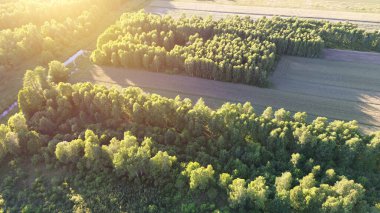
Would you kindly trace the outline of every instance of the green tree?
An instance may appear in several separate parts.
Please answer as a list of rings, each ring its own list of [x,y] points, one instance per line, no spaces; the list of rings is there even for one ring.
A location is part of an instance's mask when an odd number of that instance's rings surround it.
[[[285,109],[282,108],[282,109],[277,110],[274,114],[276,120],[279,121],[288,121],[290,118],[290,112],[285,110]]]
[[[27,123],[26,125],[26,120],[22,113],[16,113],[16,114],[10,117],[8,121],[8,125],[11,130],[12,131],[17,133],[18,132],[24,132],[28,130]]]
[[[229,192],[229,202],[231,207],[234,208],[239,207],[243,207],[247,204],[246,203],[248,197],[247,190],[245,186],[246,185],[246,181],[244,179],[238,178],[236,180],[235,178],[229,186],[230,191]]]
[[[94,134],[94,132],[90,130],[86,130],[85,135],[85,139],[84,144],[85,142],[84,151],[84,157],[90,160],[92,160],[99,159],[101,154],[100,143],[98,136]]]
[[[222,173],[221,175],[220,173],[219,180],[219,184],[222,188],[227,189],[228,189],[228,187],[232,182],[233,179],[230,174],[226,173]]]
[[[152,142],[150,138],[145,138],[140,147],[135,137],[126,132],[123,140],[119,142],[120,146],[113,155],[113,164],[117,172],[117,174],[121,176],[126,175],[131,179],[137,178],[141,178],[144,173],[149,165],[149,161],[151,157],[151,148]]]
[[[56,146],[55,155],[58,160],[63,163],[67,164],[72,163],[76,163],[83,157],[84,153],[84,141],[80,139],[77,139],[70,142],[65,141],[63,142],[59,142]]]
[[[337,182],[333,187],[334,191],[338,194],[339,198],[339,202],[341,203],[342,210],[345,212],[352,212],[353,210],[360,202],[364,197],[365,193],[365,190],[361,184],[356,183],[352,180],[342,179],[342,180]]]
[[[260,176],[255,179],[255,180],[250,182],[247,187],[247,195],[250,201],[250,203],[253,203],[253,208],[255,209],[259,209],[264,210],[265,208],[265,203],[266,203],[269,192],[268,189],[270,187],[266,186],[266,181],[264,177]]]
[[[295,113],[293,117],[296,122],[305,123],[307,118],[307,116],[306,112],[299,112]]]
[[[65,67],[66,66],[62,63],[58,61],[53,61],[49,63],[48,76],[48,80],[51,82],[56,83],[63,82],[67,82],[69,78],[69,69]]]
[[[316,185],[316,181],[314,177],[314,174],[313,173],[309,173],[307,176],[303,177],[300,181],[300,186],[304,189],[309,189],[315,186]]]
[[[167,152],[165,152],[159,151],[154,157],[150,158],[149,162],[150,166],[150,170],[152,173],[152,174],[155,179],[160,179],[164,176],[169,176],[174,163],[178,160],[177,159],[175,156],[169,156]]]
[[[289,191],[292,185],[293,177],[292,179],[292,174],[289,172],[284,172],[280,177],[276,177],[275,182],[276,189],[277,193],[284,192],[285,192]]]
[[[154,70],[157,72],[159,72],[161,67],[161,62],[158,56],[156,55],[155,55],[152,62],[153,64]]]
[[[303,211],[307,208],[305,194],[304,196],[303,189],[299,186],[297,186],[290,190],[290,204],[293,209],[297,211]]]
[[[201,167],[199,163],[197,162],[190,162],[186,167],[185,171],[181,173],[189,177],[189,183],[191,191],[192,190],[198,190],[205,191],[211,185],[215,182],[214,175],[215,171],[214,171],[212,166],[210,164],[206,167]]]
[[[0,164],[2,160],[5,156],[6,156],[8,152],[6,148],[6,144],[4,143],[6,138],[7,133],[10,131],[9,127],[5,125],[1,124],[0,125]]]
[[[273,118],[273,111],[272,107],[268,107],[263,111],[262,116],[263,118],[268,119],[268,120]]]

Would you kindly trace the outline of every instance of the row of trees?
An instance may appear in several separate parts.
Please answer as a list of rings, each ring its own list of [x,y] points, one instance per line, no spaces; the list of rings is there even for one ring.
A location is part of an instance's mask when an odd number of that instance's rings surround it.
[[[178,73],[182,73],[193,76],[216,80],[234,82],[243,82],[248,84],[263,85],[267,84],[267,77],[276,64],[275,45],[268,41],[261,42],[250,37],[244,40],[232,34],[226,34],[216,35],[212,38],[206,41],[197,34],[190,37],[187,46],[174,46],[173,32],[165,33],[163,30],[159,35],[156,30],[144,34],[133,36],[129,33],[114,42],[109,42],[103,46],[104,53],[98,50],[93,53],[93,59],[96,63],[105,64],[111,63],[116,66],[142,68],[158,72],[163,70]]]
[[[365,51],[373,51],[380,52],[380,31],[375,31],[373,32],[358,28],[357,25],[347,22],[332,23],[327,21],[309,20],[304,20],[296,18],[287,18],[287,19],[276,17],[269,19],[264,17],[252,22],[249,17],[243,18],[237,16],[228,18],[229,21],[219,27],[220,31],[228,32],[229,25],[238,25],[240,30],[238,34],[253,35],[263,38],[261,39],[268,39],[276,44],[277,50],[279,54],[283,54],[310,57],[318,57],[320,53],[319,49],[325,47],[332,48],[358,50]]]
[[[73,85],[61,82],[68,71],[59,63],[53,61],[48,69],[39,68],[26,73],[24,86],[19,95],[20,113],[10,119],[7,125],[1,125],[0,132],[2,165],[15,158],[42,164],[59,172],[68,174],[54,181],[53,185],[61,183],[75,187],[79,194],[69,200],[73,195],[60,187],[41,197],[28,197],[18,202],[10,191],[16,190],[17,182],[6,177],[0,187],[4,200],[16,211],[26,207],[36,210],[42,207],[41,200],[54,199],[54,208],[89,208],[93,211],[109,210],[158,212],[163,211],[197,212],[224,211],[305,212],[375,212],[379,210],[380,140],[380,133],[365,135],[360,132],[356,122],[336,121],[329,123],[326,118],[318,118],[308,124],[306,112],[293,114],[283,109],[274,111],[269,107],[261,114],[256,114],[250,103],[242,104],[227,103],[215,110],[209,108],[200,100],[194,104],[188,99],[169,99],[153,94],[147,94],[138,88],[112,89],[87,83]],[[18,193],[18,198],[26,196]]]
[[[232,16],[224,19],[223,22],[219,22],[216,28],[216,33],[221,33],[232,32],[237,34],[244,39],[250,37],[256,38],[263,42],[264,41],[269,41],[275,43],[276,47],[276,52],[279,56],[284,54],[305,57],[317,57],[320,55],[321,51],[324,46],[324,42],[321,38],[318,32],[314,29],[309,29],[297,23],[300,22],[308,22],[304,20],[292,19],[294,18],[287,19],[276,17],[269,19],[264,17],[254,21],[247,17]]]
[[[167,16],[162,17],[144,13],[140,11],[139,13],[124,14],[116,25],[112,26],[99,37],[96,50],[92,53],[92,60],[99,64],[111,64],[117,66],[135,67],[158,71],[177,72],[210,79],[244,83],[265,86],[267,82],[268,75],[275,68],[276,54],[286,53],[296,55],[317,56],[324,44],[318,35],[309,35],[305,33],[290,33],[280,29],[271,30],[268,34],[265,27],[255,27],[250,19],[243,19],[236,17],[231,17],[217,21],[207,18],[194,17],[188,18],[184,16],[178,19]],[[276,45],[282,45],[280,51],[276,50]],[[282,19],[278,19],[278,25],[282,24]],[[301,52],[307,47],[307,52]],[[274,39],[268,40],[269,35]],[[289,25],[284,28],[289,30]]]
[[[371,51],[380,52],[380,31],[376,31],[372,32],[361,29],[356,25],[348,22],[344,23],[336,23],[316,21],[309,21],[310,29],[316,29],[317,31],[325,42],[325,45],[330,48],[347,49],[352,50],[367,51]]]
[[[188,74],[205,78],[217,80],[237,82],[241,82],[258,85],[265,85],[268,75],[274,68],[276,59],[275,54],[276,49],[274,44],[266,41],[262,42],[256,39],[249,37],[243,40],[238,36],[231,34],[224,34],[216,35],[211,39],[205,41],[196,34],[195,36],[190,36],[189,45],[185,47],[182,51],[186,58],[185,61],[185,70]],[[205,59],[213,62],[213,66],[210,67],[198,66],[198,59],[201,61]]]
[[[154,71],[181,73],[209,79],[244,83],[262,86],[267,84],[268,75],[276,66],[276,55],[290,55],[308,57],[319,57],[323,47],[341,48],[346,49],[380,51],[380,32],[366,32],[349,23],[340,23],[334,24],[329,22],[302,20],[294,18],[284,19],[276,17],[271,19],[263,18],[254,21],[247,17],[243,18],[238,16],[229,17],[215,21],[210,17],[206,18],[194,17],[189,18],[185,16],[175,19],[169,16],[158,16],[141,12],[124,14],[116,24],[110,27],[98,38],[97,47],[91,57],[96,64],[110,64],[116,66],[142,68]]]

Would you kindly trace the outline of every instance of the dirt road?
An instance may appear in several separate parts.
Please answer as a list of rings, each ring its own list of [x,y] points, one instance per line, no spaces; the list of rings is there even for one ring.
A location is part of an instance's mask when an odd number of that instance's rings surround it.
[[[330,11],[306,9],[282,8],[263,7],[251,6],[228,5],[218,4],[207,3],[197,2],[167,1],[168,0],[154,0],[145,10],[149,12],[159,14],[169,14],[173,16],[178,16],[182,13],[187,13],[193,15],[206,16],[211,15],[215,18],[221,18],[228,15],[239,15],[250,16],[253,20],[264,16],[269,17],[275,16],[288,17],[295,17],[295,16],[303,18],[312,19],[327,20],[335,22],[340,22],[349,21],[367,29],[380,29],[380,14],[370,13],[343,12],[341,11]]]
[[[109,85],[132,86],[138,86],[148,91],[157,93],[165,96],[174,97],[179,94],[183,97],[195,99],[202,97],[212,106],[220,106],[224,101],[237,102],[251,102],[258,112],[270,105],[276,109],[284,108],[292,112],[306,111],[312,120],[317,116],[323,116],[333,120],[357,120],[366,131],[380,130],[380,64],[370,64],[359,59],[350,62],[342,61],[337,57],[333,56],[334,50],[328,50],[324,59],[312,59],[296,57],[283,56],[274,74],[271,78],[272,84],[271,88],[262,88],[246,85],[214,81],[185,76],[173,75],[137,70],[107,67],[92,66],[80,77],[76,81],[91,81]],[[354,52],[359,56],[367,53]],[[380,54],[376,54],[377,58],[380,61]],[[354,54],[349,50],[346,54]]]

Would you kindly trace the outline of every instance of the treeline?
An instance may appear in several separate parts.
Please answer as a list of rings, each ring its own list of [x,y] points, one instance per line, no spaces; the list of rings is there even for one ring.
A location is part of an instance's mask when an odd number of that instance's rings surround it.
[[[67,18],[74,18],[78,16],[85,10],[89,8],[89,5],[98,5],[102,7],[106,7],[111,8],[115,7],[115,3],[122,2],[118,0],[109,1],[99,0],[92,1],[86,0],[73,0],[57,1],[35,0],[18,0],[16,1],[3,1],[0,5],[0,30],[2,29],[15,28],[24,25],[32,23],[38,26],[44,24],[44,22],[53,19],[57,21],[63,21]]]
[[[8,208],[17,211],[23,210],[48,212],[71,209],[87,209],[94,212],[111,211],[180,212],[375,212],[380,210],[380,156],[380,133],[365,135],[360,132],[356,122],[336,121],[329,123],[326,118],[318,118],[306,124],[307,113],[292,114],[284,109],[274,111],[269,107],[261,114],[256,114],[250,103],[240,104],[227,103],[215,110],[209,108],[200,99],[195,105],[188,99],[168,99],[155,94],[147,94],[138,88],[112,89],[88,83],[74,84],[61,83],[67,79],[67,70],[59,62],[53,62],[48,69],[40,68],[26,73],[23,91],[19,93],[20,113],[12,117],[6,125],[0,125],[0,150],[3,166],[9,164],[17,173],[8,175],[0,186],[2,197]],[[23,160],[34,165],[46,166],[48,171],[61,174],[49,183],[50,177],[36,179],[32,187],[16,195],[17,187],[25,174],[20,171]],[[32,195],[33,190],[39,191],[38,195]]]
[[[86,36],[94,26],[95,21],[99,19],[94,14],[99,13],[98,8],[94,7],[89,11],[85,10],[81,15],[74,19],[68,18],[62,22],[58,22],[54,20],[45,22],[41,27],[31,24],[25,25],[21,27],[13,29],[9,29],[0,31],[0,62],[3,70],[10,69],[24,60],[42,53],[45,58],[46,56],[46,61],[53,59],[56,55],[60,53],[63,47],[71,46],[77,39],[81,39],[82,36]]]
[[[83,10],[87,9],[88,5],[82,4],[85,2],[83,1],[72,0],[64,1],[26,0],[20,0],[16,1],[2,2],[0,5],[0,29],[16,28],[26,24],[32,23],[36,25],[42,25],[45,21],[53,19],[61,21],[69,17],[73,18],[79,15]]]
[[[185,16],[175,19],[169,16],[159,16],[141,12],[124,14],[116,24],[110,27],[98,38],[97,49],[93,52],[91,57],[94,62],[99,64],[139,68],[160,72],[181,73],[204,78],[224,81],[245,83],[262,86],[267,84],[269,73],[275,69],[277,58],[282,54],[307,57],[318,57],[324,47],[359,50],[380,51],[380,32],[366,32],[349,23],[334,23],[318,21],[302,20],[295,18],[286,19],[275,17],[270,19],[262,18],[254,21],[247,17],[243,18],[238,16],[229,17],[214,21],[211,17],[206,18],[194,17],[189,18]]]
[[[360,28],[356,25],[348,22],[341,22],[335,23],[326,21],[310,20],[305,20],[296,18],[282,19],[283,22],[292,27],[285,28],[283,23],[276,21],[281,18],[276,17],[271,19],[263,18],[256,21],[254,25],[261,27],[267,27],[268,36],[271,40],[277,37],[270,34],[273,28],[281,31],[286,31],[292,35],[296,35],[302,33],[305,35],[307,42],[312,42],[315,36],[319,36],[324,43],[324,46],[328,48],[332,48],[353,50],[366,51],[371,51],[380,52],[380,31],[371,32]],[[296,37],[296,36],[292,38],[300,43],[301,39]],[[303,44],[298,48],[304,48],[308,45]],[[290,52],[282,52],[285,54],[295,55]],[[309,57],[309,55],[307,54],[303,56]],[[287,31],[290,28],[292,32]],[[309,46],[305,49],[311,48]]]
[[[332,48],[345,49],[363,51],[371,51],[380,52],[380,31],[370,32],[360,29],[356,25],[349,23],[337,23],[335,24],[327,22],[320,22],[316,25],[321,36],[324,40],[327,47]]]
[[[122,65],[128,67],[142,68],[162,72],[184,73],[188,75],[223,81],[236,82],[265,86],[270,72],[276,67],[276,55],[286,53],[294,55],[314,57],[319,55],[323,46],[323,42],[317,34],[300,32],[292,33],[292,26],[282,19],[278,19],[278,26],[267,32],[267,26],[263,26],[254,28],[254,22],[247,18],[231,17],[216,21],[209,18],[194,17],[188,18],[183,16],[178,19],[167,16],[163,17],[146,13],[141,12],[124,14],[116,25],[112,26],[99,37],[96,50],[92,53],[92,59],[95,63],[102,64]],[[268,39],[269,34],[273,37]]]
[[[89,34],[95,27],[98,21],[112,8],[120,5],[121,1],[117,0],[113,1],[109,1],[99,0],[95,2],[91,1],[91,5],[87,0],[81,1],[71,1],[64,3],[66,1],[58,2],[54,1],[46,5],[42,2],[34,1],[28,3],[23,1],[19,1],[12,3],[7,3],[1,6],[7,8],[7,5],[20,4],[34,11],[33,15],[27,17],[29,21],[23,25],[13,28],[0,30],[0,73],[11,69],[22,61],[27,59],[33,56],[42,54],[42,62],[44,63],[53,59],[59,55],[64,47],[71,46],[76,42]],[[55,12],[49,7],[63,7],[64,5],[72,7],[80,5],[83,10],[73,17],[67,17],[56,20],[55,18],[49,19],[45,19],[39,24],[35,24],[33,17],[37,14],[45,14],[43,13],[38,13],[38,9],[51,12]],[[77,14],[76,9],[66,8],[70,13]],[[15,20],[19,20],[17,17],[17,6],[13,12]],[[35,8],[29,5],[39,4],[41,6]],[[69,15],[63,12],[62,14],[58,13],[54,13],[62,16]],[[7,13],[2,13],[5,17]]]

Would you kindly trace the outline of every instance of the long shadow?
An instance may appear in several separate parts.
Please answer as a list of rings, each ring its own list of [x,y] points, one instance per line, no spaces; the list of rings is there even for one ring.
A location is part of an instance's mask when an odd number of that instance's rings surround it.
[[[232,102],[251,102],[259,114],[266,106],[271,106],[275,109],[284,108],[292,112],[304,111],[308,113],[311,120],[319,116],[326,117],[331,120],[341,120],[346,121],[357,120],[364,130],[380,130],[380,76],[377,72],[380,72],[380,54],[349,51],[325,50],[323,58],[315,59],[283,56],[271,79],[273,87],[269,88],[260,88],[252,86],[215,81],[180,75],[172,75],[161,73],[149,72],[137,69],[91,66],[86,74],[82,79],[105,84],[110,86],[115,85],[124,86],[137,86],[142,88],[146,91],[153,92],[172,98],[178,94],[195,100],[201,97],[205,99],[206,103],[214,107],[222,105],[225,101]],[[171,1],[159,1],[164,3],[163,7],[170,7]],[[162,14],[167,11],[157,11]]]
[[[331,120],[342,120],[346,121],[357,120],[362,127],[366,130],[380,130],[380,84],[373,90],[363,90],[367,85],[363,85],[362,89],[355,89],[339,86],[318,84],[318,82],[323,82],[325,76],[321,74],[313,75],[313,79],[308,79],[308,75],[296,81],[288,80],[301,72],[317,72],[320,67],[309,63],[310,61],[318,64],[325,61],[325,59],[312,59],[292,57],[284,57],[275,73],[273,83],[273,88],[260,88],[248,85],[238,84],[209,80],[187,76],[152,72],[136,69],[119,68],[91,65],[86,68],[85,74],[81,78],[77,78],[77,81],[90,81],[111,86],[117,85],[122,87],[131,86],[137,86],[149,92],[153,92],[164,96],[172,98],[178,95],[184,98],[189,98],[195,101],[201,96],[210,107],[218,107],[227,101],[241,103],[249,101],[255,108],[258,114],[269,105],[275,109],[284,108],[294,113],[300,111],[304,111],[308,113],[311,120],[319,116],[327,117]],[[293,66],[292,59],[308,62],[309,70],[298,70],[297,66]],[[331,72],[331,75],[337,75],[334,71],[334,66],[324,72]],[[337,61],[337,66],[341,66],[341,62]],[[285,62],[291,64],[287,66],[283,66]],[[339,82],[339,77],[335,82]],[[316,79],[319,75],[320,79]],[[374,87],[377,85],[370,85]]]

